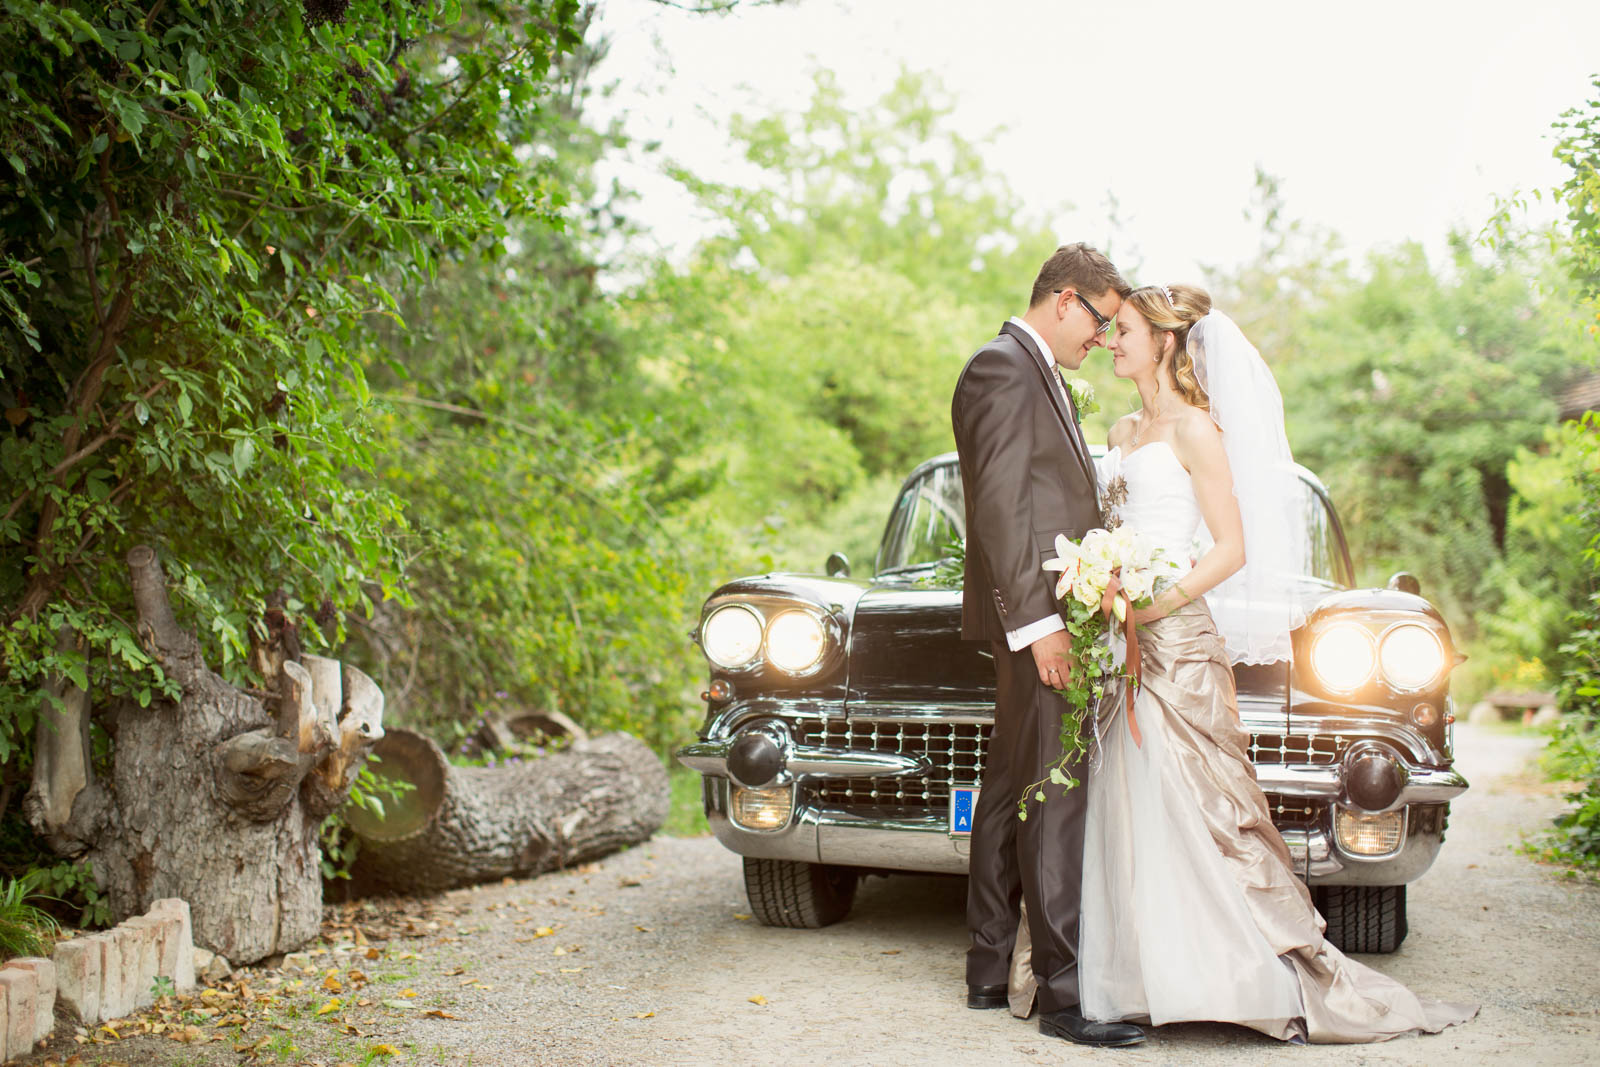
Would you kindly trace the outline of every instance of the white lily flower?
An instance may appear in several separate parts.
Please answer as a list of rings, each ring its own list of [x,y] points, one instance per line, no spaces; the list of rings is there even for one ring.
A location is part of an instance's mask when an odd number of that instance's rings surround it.
[[[1146,568],[1129,569],[1125,567],[1122,573],[1123,588],[1130,600],[1139,601],[1151,595],[1154,587],[1154,575],[1152,571]]]

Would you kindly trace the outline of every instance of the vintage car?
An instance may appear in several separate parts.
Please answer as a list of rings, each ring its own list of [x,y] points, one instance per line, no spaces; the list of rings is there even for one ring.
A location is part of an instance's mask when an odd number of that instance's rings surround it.
[[[966,873],[972,803],[981,784],[996,680],[988,647],[960,640],[960,581],[939,565],[964,535],[963,487],[954,452],[920,464],[907,478],[891,511],[870,580],[852,578],[843,556],[829,557],[826,575],[770,574],[730,581],[707,599],[694,635],[712,668],[701,740],[678,750],[679,761],[702,774],[704,808],[714,834],[742,857],[752,914],[765,925],[816,928],[846,916],[860,876],[901,872]],[[1448,627],[1409,574],[1397,574],[1384,589],[1358,589],[1341,523],[1321,482],[1302,467],[1310,615],[1295,635],[1292,661],[1234,669],[1255,773],[1301,878],[1309,885],[1333,942],[1348,952],[1393,952],[1406,937],[1406,886],[1427,871],[1443,843],[1450,801],[1468,787],[1453,767],[1450,673],[1460,661]]]

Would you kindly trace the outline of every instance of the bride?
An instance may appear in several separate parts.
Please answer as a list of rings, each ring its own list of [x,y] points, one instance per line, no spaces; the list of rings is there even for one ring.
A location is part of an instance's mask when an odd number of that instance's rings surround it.
[[[1116,375],[1138,385],[1142,407],[1114,424],[1100,478],[1106,524],[1127,523],[1180,563],[1150,607],[1138,611],[1143,680],[1134,703],[1142,744],[1129,731],[1121,681],[1107,688],[1097,725],[1097,765],[1089,776],[1079,960],[1084,1014],[1091,1019],[1166,1023],[1208,1020],[1241,1024],[1288,1042],[1364,1042],[1444,1028],[1475,1016],[1476,1006],[1422,1002],[1399,983],[1345,956],[1323,938],[1324,923],[1296,875],[1247,756],[1248,737],[1239,722],[1230,662],[1267,662],[1289,658],[1289,632],[1298,624],[1291,578],[1304,572],[1297,521],[1300,490],[1291,469],[1278,388],[1254,347],[1199,287],[1151,286],[1137,289],[1122,304],[1111,349]],[[1024,1015],[1032,1001],[1024,921],[1012,965],[1012,1009]],[[1190,565],[1202,521],[1212,544]]]

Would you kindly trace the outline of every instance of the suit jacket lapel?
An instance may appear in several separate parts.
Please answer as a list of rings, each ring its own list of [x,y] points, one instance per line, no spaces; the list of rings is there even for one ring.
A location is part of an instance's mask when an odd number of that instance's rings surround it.
[[[1028,334],[1010,322],[1002,325],[1002,332],[1016,339],[1028,354],[1044,381],[1045,391],[1051,407],[1060,421],[1074,453],[1087,475],[1092,486],[1097,486],[1095,472],[1078,424],[1075,410],[1062,407],[1061,395],[1066,391],[1064,387],[1058,389],[1056,381],[1050,379],[1057,374],[1053,367],[1048,366],[1045,357]],[[1068,392],[1066,401],[1069,406],[1073,403]]]

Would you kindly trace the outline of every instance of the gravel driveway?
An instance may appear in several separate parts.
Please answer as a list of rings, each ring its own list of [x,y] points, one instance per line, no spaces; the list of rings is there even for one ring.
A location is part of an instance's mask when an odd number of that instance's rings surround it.
[[[710,838],[661,839],[581,870],[449,894],[440,903],[443,922],[420,938],[389,941],[381,959],[366,961],[336,950],[314,959],[318,968],[364,967],[373,994],[366,1012],[318,1018],[303,1008],[278,1028],[293,1037],[299,1061],[497,1065],[651,1063],[1026,1064],[1095,1057],[1120,1063],[1462,1063],[1515,1058],[1521,1064],[1600,1063],[1600,888],[1563,879],[1514,851],[1524,832],[1540,829],[1561,806],[1559,793],[1526,768],[1541,739],[1460,727],[1458,764],[1474,786],[1453,809],[1448,842],[1433,870],[1410,890],[1411,934],[1400,954],[1363,958],[1425,996],[1481,1003],[1478,1019],[1441,1035],[1352,1048],[1288,1048],[1242,1029],[1205,1023],[1162,1027],[1140,1048],[1098,1053],[1039,1036],[1034,1022],[963,1007],[964,879],[909,876],[865,881],[849,919],[819,932],[765,929],[748,918],[739,859]],[[239,1064],[236,1043],[179,1046],[151,1037],[80,1049],[86,1062]],[[314,985],[304,992],[306,1009],[325,996]],[[374,1041],[393,1047],[394,1056],[373,1057]]]

